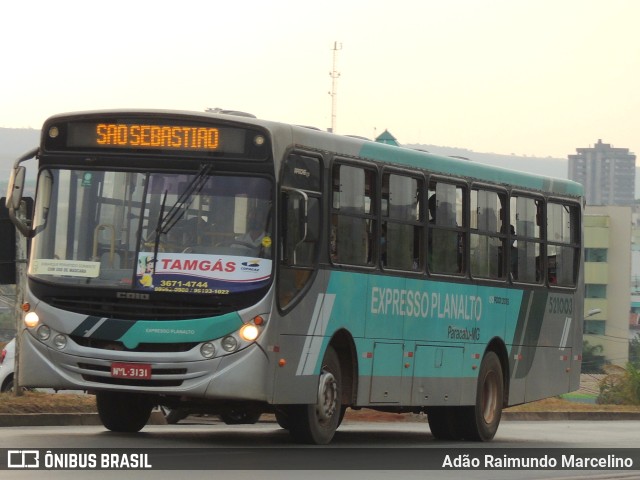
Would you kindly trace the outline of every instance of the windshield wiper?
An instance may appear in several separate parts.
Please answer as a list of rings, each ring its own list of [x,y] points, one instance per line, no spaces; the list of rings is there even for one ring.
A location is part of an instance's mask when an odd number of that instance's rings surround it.
[[[169,191],[165,190],[159,212],[158,219],[155,231],[154,247],[153,256],[153,273],[155,274],[157,262],[157,257],[159,249],[160,236],[162,232],[162,220],[166,202],[168,192]]]
[[[162,234],[167,234],[185,214],[186,210],[183,206],[189,206],[193,198],[193,195],[200,192],[208,180],[208,175],[212,168],[212,164],[203,164],[197,174],[182,193],[168,212],[164,215],[168,190],[165,190],[158,217],[155,233],[153,256],[153,269],[154,273],[156,268],[160,239]]]
[[[188,207],[193,199],[193,195],[200,192],[208,180],[208,175],[212,168],[212,164],[205,164],[200,168],[199,172],[176,201],[176,202],[167,213],[165,217],[158,223],[157,234],[165,234],[169,232],[184,215],[187,210],[182,207],[186,205]],[[165,197],[166,200],[166,192]]]

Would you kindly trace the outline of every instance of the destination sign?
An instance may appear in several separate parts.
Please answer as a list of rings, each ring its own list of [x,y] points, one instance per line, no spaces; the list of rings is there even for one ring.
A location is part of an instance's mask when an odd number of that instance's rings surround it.
[[[49,151],[72,150],[80,151],[95,150],[125,150],[142,153],[156,151],[183,153],[192,152],[199,155],[230,156],[241,158],[264,159],[269,153],[267,135],[253,126],[236,126],[224,124],[203,122],[169,118],[162,120],[155,118],[129,118],[105,117],[101,118],[51,122],[45,126],[45,149]]]
[[[132,124],[100,123],[95,126],[95,140],[98,145],[121,147],[168,148],[206,150],[216,151],[220,145],[220,132],[219,128],[201,127],[154,125]]]
[[[205,152],[212,152],[223,151],[229,153],[242,153],[245,145],[245,130],[239,128],[225,127],[214,127],[194,125],[169,125],[145,123],[88,122],[75,122],[69,124],[67,136],[67,147],[85,147],[137,149],[187,150]]]

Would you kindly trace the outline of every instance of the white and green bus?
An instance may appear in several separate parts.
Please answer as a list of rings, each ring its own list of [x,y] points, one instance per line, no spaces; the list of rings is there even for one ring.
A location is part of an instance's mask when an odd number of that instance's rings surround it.
[[[569,181],[547,178],[296,126],[231,114],[160,111],[94,111],[53,116],[43,125],[41,146],[16,161],[6,203],[19,231],[31,238],[20,354],[20,385],[95,391],[100,418],[108,430],[132,432],[143,428],[154,406],[216,414],[229,423],[255,423],[262,413],[271,412],[296,441],[320,444],[331,442],[347,408],[426,413],[432,434],[439,439],[491,440],[497,431],[503,408],[575,390],[579,385],[582,339],[582,186]],[[26,168],[20,163],[37,157],[37,189],[33,219],[17,218]]]

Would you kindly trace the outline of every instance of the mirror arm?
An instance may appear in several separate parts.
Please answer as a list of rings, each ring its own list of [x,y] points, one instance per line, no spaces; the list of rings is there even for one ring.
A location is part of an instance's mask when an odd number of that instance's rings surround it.
[[[32,238],[35,232],[27,223],[17,218],[15,211],[16,210],[12,208],[8,208],[8,215],[11,221],[15,226],[21,234],[27,238]]]
[[[39,151],[39,148],[35,148],[27,152],[17,159],[14,163],[14,169],[18,167],[21,163],[37,156]]]

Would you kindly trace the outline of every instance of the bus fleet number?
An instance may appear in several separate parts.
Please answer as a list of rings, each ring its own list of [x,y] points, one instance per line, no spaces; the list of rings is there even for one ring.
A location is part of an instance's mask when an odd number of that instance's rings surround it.
[[[549,304],[549,313],[554,314],[571,315],[573,308],[573,298],[567,298],[551,296]]]

